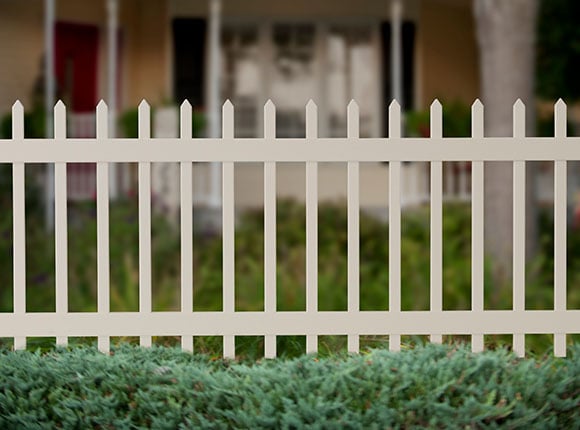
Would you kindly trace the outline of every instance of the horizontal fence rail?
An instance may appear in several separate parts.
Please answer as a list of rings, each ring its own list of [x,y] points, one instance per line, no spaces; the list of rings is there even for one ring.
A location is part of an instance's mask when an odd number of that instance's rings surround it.
[[[446,138],[442,136],[442,107],[437,100],[431,106],[430,138],[402,138],[400,106],[394,101],[389,107],[389,138],[359,138],[359,108],[353,100],[347,107],[347,136],[343,138],[318,138],[318,108],[311,100],[306,107],[306,133],[303,139],[276,139],[274,104],[269,100],[264,107],[264,139],[238,139],[234,137],[234,107],[228,100],[223,107],[222,139],[192,139],[192,108],[188,102],[182,103],[180,137],[173,139],[151,139],[150,107],[144,100],[139,106],[138,139],[109,139],[107,106],[101,101],[96,108],[96,138],[67,139],[66,108],[61,101],[54,107],[54,139],[25,139],[23,106],[16,101],[12,111],[12,139],[0,140],[0,162],[13,165],[13,253],[14,257],[13,312],[0,313],[0,337],[13,337],[15,349],[25,349],[27,336],[55,336],[59,345],[65,345],[72,336],[97,336],[99,350],[108,352],[111,336],[139,336],[141,346],[152,345],[152,336],[181,336],[182,349],[193,351],[193,336],[223,335],[223,356],[235,357],[235,336],[264,335],[265,357],[276,357],[276,336],[305,335],[307,352],[316,352],[320,335],[346,335],[349,352],[359,352],[360,335],[389,335],[389,349],[400,350],[402,335],[428,334],[432,342],[441,343],[443,334],[470,334],[474,351],[483,351],[485,334],[512,334],[514,351],[521,357],[525,352],[525,334],[554,333],[554,355],[566,355],[566,335],[580,332],[580,310],[566,309],[566,162],[580,160],[580,138],[566,137],[566,106],[560,99],[555,106],[555,136],[551,138],[525,138],[525,107],[520,100],[514,104],[514,137],[485,138],[483,132],[484,110],[479,100],[472,105],[472,136],[468,138]],[[192,162],[222,162],[223,312],[193,312],[193,271]],[[25,197],[25,163],[55,163],[55,233],[56,311],[49,313],[26,312]],[[277,312],[276,259],[276,165],[281,162],[303,162],[306,166],[306,310],[302,312]],[[234,162],[264,162],[264,312],[235,312],[235,271]],[[109,164],[119,162],[138,162],[139,236],[139,312],[110,312],[109,189]],[[153,313],[151,281],[151,166],[153,162],[180,162],[181,311]],[[67,201],[67,163],[96,163],[97,243],[97,312],[70,313],[68,309],[68,286]],[[443,161],[471,161],[472,249],[471,311],[443,311],[442,244]],[[513,310],[484,310],[484,161],[511,161],[514,168],[513,197]],[[318,311],[318,162],[344,162],[347,166],[347,269],[347,312]],[[554,283],[554,310],[525,310],[525,161],[554,161]],[[429,311],[401,311],[401,293],[405,280],[401,278],[401,165],[402,161],[426,161],[430,163],[430,305]],[[360,311],[360,162],[389,162],[389,254],[388,309],[384,311]]]
[[[553,146],[554,138],[483,138],[485,145],[472,138],[361,138],[354,142],[346,138],[321,138],[317,139],[299,138],[276,139],[275,145],[263,139],[214,139],[196,138],[190,147],[179,139],[167,138],[119,139],[97,142],[93,139],[51,139],[50,144],[44,139],[31,139],[1,140],[0,163],[24,162],[29,163],[65,162],[70,163],[105,162],[187,162],[322,162],[433,161],[580,161],[580,137],[567,137],[563,143]],[[316,141],[315,145],[310,144],[312,140]]]

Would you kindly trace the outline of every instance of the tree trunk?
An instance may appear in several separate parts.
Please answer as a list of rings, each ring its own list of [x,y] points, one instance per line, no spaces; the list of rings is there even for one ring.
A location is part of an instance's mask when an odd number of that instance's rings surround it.
[[[481,90],[485,111],[485,136],[496,137],[512,136],[512,106],[519,97],[526,105],[527,136],[535,135],[534,77],[536,17],[538,7],[537,0],[474,0],[474,11],[480,55]],[[486,254],[492,258],[494,281],[503,284],[511,279],[512,261],[512,221],[513,191],[512,162],[486,162],[485,167],[485,242]],[[534,182],[534,164],[526,163],[526,252],[528,260],[534,253],[537,246],[537,215]]]

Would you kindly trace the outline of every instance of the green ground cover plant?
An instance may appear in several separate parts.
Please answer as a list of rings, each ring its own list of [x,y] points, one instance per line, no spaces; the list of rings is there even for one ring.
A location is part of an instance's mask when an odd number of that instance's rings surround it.
[[[570,347],[568,359],[518,359],[506,350],[496,350],[473,355],[465,345],[426,345],[396,353],[376,349],[366,354],[350,356],[344,354],[321,358],[310,355],[292,359],[269,360],[253,363],[211,359],[207,356],[185,353],[173,348],[154,347],[150,349],[126,346],[115,349],[110,357],[87,347],[53,351],[48,354],[0,351],[0,428],[117,428],[152,428],[165,429],[188,428],[270,428],[274,429],[329,428],[369,429],[378,428],[577,428],[580,424],[580,347]]]

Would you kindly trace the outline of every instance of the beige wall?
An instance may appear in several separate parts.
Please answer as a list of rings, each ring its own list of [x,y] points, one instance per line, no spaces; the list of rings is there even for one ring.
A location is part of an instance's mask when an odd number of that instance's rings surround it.
[[[0,116],[9,112],[13,103],[19,98],[27,108],[32,104],[31,96],[35,80],[42,70],[41,57],[43,50],[43,0],[28,0],[24,1],[12,0],[1,0],[0,5]]]
[[[165,0],[147,0],[147,7],[143,7],[143,0],[122,0],[123,8],[121,12],[121,18],[125,24],[123,53],[125,57],[123,75],[124,89],[123,93],[124,103],[127,108],[134,107],[144,98],[151,104],[158,104],[172,96],[169,85],[170,80],[168,67],[170,51],[169,26],[167,3]]]
[[[420,107],[424,108],[428,107],[434,98],[440,98],[444,101],[460,100],[470,105],[479,95],[478,49],[476,44],[474,23],[470,0],[423,0],[421,4],[417,38],[417,56],[418,64],[417,73]]]
[[[361,163],[360,172],[360,201],[361,207],[375,209],[388,207],[388,168],[386,164],[378,163]],[[235,189],[236,207],[240,209],[261,207],[263,203],[263,166],[255,163],[237,163],[235,167]],[[319,163],[318,186],[318,192],[319,202],[329,202],[346,201],[347,195],[347,168],[346,163]],[[277,163],[277,198],[292,198],[300,202],[305,202],[305,163]]]

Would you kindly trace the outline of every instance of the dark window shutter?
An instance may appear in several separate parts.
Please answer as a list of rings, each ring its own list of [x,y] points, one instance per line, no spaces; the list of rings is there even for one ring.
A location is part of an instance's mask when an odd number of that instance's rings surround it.
[[[174,98],[177,103],[180,103],[186,99],[194,106],[203,106],[204,102],[204,93],[203,95],[205,68],[206,20],[201,18],[181,18],[173,20],[173,41],[174,53],[173,84]]]
[[[402,26],[402,40],[403,50],[402,54],[403,66],[403,108],[406,110],[410,110],[414,108],[414,70],[415,24],[411,22],[404,22]]]
[[[402,110],[411,110],[414,106],[414,61],[415,39],[416,27],[414,23],[406,21],[402,23],[402,77],[403,91]],[[382,55],[382,60],[383,100],[383,125],[385,136],[388,136],[388,107],[392,100],[391,81],[391,26],[390,22],[382,22],[381,27]]]

